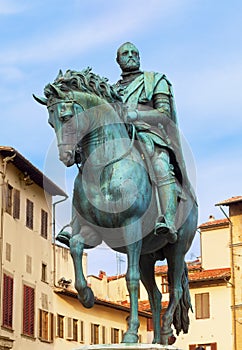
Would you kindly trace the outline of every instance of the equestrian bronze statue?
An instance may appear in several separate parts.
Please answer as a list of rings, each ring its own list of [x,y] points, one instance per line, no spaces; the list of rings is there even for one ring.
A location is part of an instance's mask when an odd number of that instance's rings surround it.
[[[63,231],[57,236],[59,240],[69,246],[75,269],[75,286],[80,302],[89,309],[94,303],[94,295],[87,283],[83,272],[82,259],[84,249],[92,248],[104,242],[115,251],[127,254],[127,267],[126,280],[130,298],[130,315],[127,330],[122,339],[124,343],[138,343],[138,297],[139,281],[142,281],[147,291],[153,316],[154,334],[153,343],[168,345],[173,337],[173,325],[178,336],[181,331],[188,333],[190,301],[187,267],[184,259],[196,232],[198,211],[196,199],[187,175],[182,152],[171,84],[163,74],[139,71],[139,52],[133,44],[127,42],[118,49],[117,60],[122,70],[122,79],[114,85],[110,85],[107,79],[93,73],[89,67],[81,71],[67,70],[63,75],[61,70],[54,82],[44,88],[44,97],[33,96],[37,101],[47,107],[49,115],[49,123],[54,129],[57,139],[60,160],[68,167],[77,164],[77,174],[74,185],[73,198],[73,210],[70,234]],[[161,294],[155,282],[154,268],[156,261],[166,259],[168,264],[169,304],[160,323],[161,305]]]

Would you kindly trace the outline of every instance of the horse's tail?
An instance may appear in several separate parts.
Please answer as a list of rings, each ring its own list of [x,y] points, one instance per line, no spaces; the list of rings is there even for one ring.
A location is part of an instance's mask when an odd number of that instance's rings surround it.
[[[181,329],[184,333],[188,333],[189,323],[190,325],[189,317],[188,313],[190,308],[193,312],[192,308],[190,295],[189,288],[188,271],[186,263],[184,261],[184,269],[181,282],[182,286],[182,292],[183,290],[182,296],[178,304],[174,313],[173,319],[173,323],[176,330],[178,336],[181,331]]]

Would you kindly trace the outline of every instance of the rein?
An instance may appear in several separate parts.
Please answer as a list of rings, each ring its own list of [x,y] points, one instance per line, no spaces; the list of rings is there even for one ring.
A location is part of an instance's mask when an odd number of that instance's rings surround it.
[[[128,150],[125,152],[120,156],[111,160],[107,163],[92,164],[92,166],[98,167],[102,167],[105,168],[123,159],[129,155],[133,147],[135,138],[135,127],[132,123],[132,136],[130,144]],[[79,144],[77,144],[75,150],[75,151],[79,156],[81,153],[81,148]],[[81,169],[80,168],[77,163],[76,163],[79,169]]]
[[[135,136],[135,127],[132,123],[132,136],[130,144],[128,150],[121,156],[117,158],[115,158],[107,163],[108,164],[104,165],[104,168],[117,162],[121,160],[130,154],[131,151],[133,147]]]
[[[70,100],[60,100],[53,103],[48,106],[47,105],[47,109],[48,109],[53,106],[62,102],[66,103],[70,103],[79,105],[83,110],[84,112],[84,108],[80,103],[73,99],[68,99]]]

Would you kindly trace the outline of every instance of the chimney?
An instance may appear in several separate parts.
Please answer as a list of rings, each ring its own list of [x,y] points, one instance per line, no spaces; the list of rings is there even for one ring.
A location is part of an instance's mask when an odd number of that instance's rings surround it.
[[[102,279],[104,279],[102,278],[106,276],[106,272],[102,270],[100,270],[99,273],[99,278]]]
[[[209,221],[210,222],[215,220],[215,218],[212,214],[211,216],[210,214],[208,222]]]

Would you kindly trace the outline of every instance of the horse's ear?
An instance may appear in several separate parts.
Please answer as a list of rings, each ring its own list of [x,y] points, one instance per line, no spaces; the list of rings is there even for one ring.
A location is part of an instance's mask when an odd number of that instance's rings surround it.
[[[60,69],[58,74],[55,80],[56,83],[59,79],[63,78],[63,73],[61,69]]]
[[[43,105],[47,105],[47,98],[43,97],[41,97],[35,96],[34,94],[32,95],[35,100],[39,103]]]
[[[52,90],[57,96],[58,97],[64,99],[66,97],[65,93],[56,86],[53,84],[51,84],[49,85]]]

